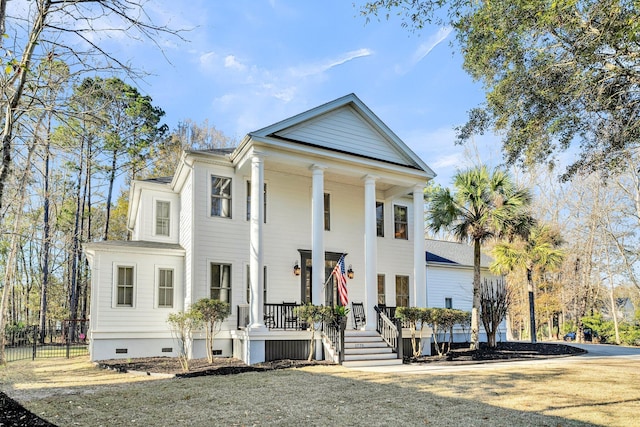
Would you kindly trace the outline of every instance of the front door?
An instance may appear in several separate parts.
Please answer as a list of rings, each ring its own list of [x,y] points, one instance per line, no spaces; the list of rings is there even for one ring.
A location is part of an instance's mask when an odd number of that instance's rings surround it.
[[[329,278],[342,253],[325,252],[325,284],[319,284],[324,287],[324,291],[325,299],[324,304],[328,306],[333,306],[339,302],[337,294],[337,284],[334,277]],[[312,294],[312,290],[315,285],[312,281],[312,260],[311,251],[303,250],[299,250],[301,258],[302,269],[301,276],[301,300],[303,304],[311,303]]]

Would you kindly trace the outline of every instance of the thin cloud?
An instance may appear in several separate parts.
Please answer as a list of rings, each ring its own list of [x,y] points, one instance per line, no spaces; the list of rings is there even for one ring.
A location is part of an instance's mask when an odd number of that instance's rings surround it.
[[[245,71],[246,67],[245,65],[238,61],[236,57],[233,55],[227,55],[224,60],[224,64],[225,68],[226,68],[238,71]]]
[[[465,159],[463,157],[460,153],[455,153],[453,154],[445,155],[437,157],[431,165],[433,168],[438,169],[442,168],[442,169],[456,166],[460,166],[461,164],[465,163]]]
[[[292,77],[306,77],[321,74],[335,67],[339,66],[355,59],[372,55],[374,53],[369,49],[364,48],[348,52],[347,52],[335,58],[329,59],[317,64],[312,64],[299,67],[291,68],[290,73]]]
[[[439,29],[436,33],[432,35],[416,49],[408,63],[402,66],[400,65],[396,66],[396,71],[400,74],[405,74],[426,57],[432,50],[446,39],[452,31],[452,27],[444,27]]]

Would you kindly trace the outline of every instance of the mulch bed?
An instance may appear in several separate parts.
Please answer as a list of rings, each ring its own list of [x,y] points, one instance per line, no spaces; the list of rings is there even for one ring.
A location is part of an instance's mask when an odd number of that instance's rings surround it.
[[[209,364],[206,359],[195,359],[189,361],[189,371],[184,373],[177,358],[161,357],[152,358],[114,359],[101,361],[98,365],[103,368],[116,370],[120,372],[141,372],[149,375],[156,374],[171,374],[178,378],[184,378],[209,375],[224,375],[237,374],[245,372],[258,372],[278,369],[297,368],[315,365],[331,365],[332,363],[324,361],[288,360],[289,359],[266,362],[250,366],[240,360],[232,358],[216,358],[213,364]],[[479,351],[472,351],[468,349],[468,344],[454,348],[444,357],[436,356],[413,358],[405,358],[405,362],[416,363],[432,363],[455,364],[476,363],[480,361],[522,360],[580,354],[586,351],[570,346],[559,344],[510,342],[508,343],[499,343],[496,349],[481,347]],[[56,426],[26,410],[18,403],[0,391],[0,427],[54,427]]]
[[[30,412],[17,402],[2,392],[0,392],[0,426],[5,427],[54,427],[56,426]]]
[[[502,342],[497,344],[496,348],[488,348],[485,343],[481,343],[479,351],[469,350],[469,343],[455,343],[451,350],[443,356],[438,356],[436,351],[432,349],[432,356],[426,356],[415,358],[405,356],[405,362],[410,363],[472,363],[498,361],[513,360],[524,360],[568,356],[586,353],[586,351],[577,347],[556,343],[538,343],[514,342]]]
[[[279,360],[252,365],[248,365],[239,359],[231,358],[215,358],[213,364],[209,364],[206,358],[189,360],[189,372],[184,372],[177,358],[163,357],[152,357],[148,358],[137,358],[128,360],[118,359],[102,360],[97,365],[103,368],[116,370],[120,372],[134,372],[152,374],[168,374],[173,375],[177,378],[185,378],[212,375],[228,375],[249,372],[260,372],[278,369],[297,368],[316,365],[332,365],[332,362],[322,361],[293,360],[287,359]]]

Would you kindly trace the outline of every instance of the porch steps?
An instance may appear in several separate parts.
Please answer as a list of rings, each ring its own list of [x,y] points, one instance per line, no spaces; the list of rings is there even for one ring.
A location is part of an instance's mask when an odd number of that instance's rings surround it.
[[[400,365],[403,363],[401,359],[397,359],[396,353],[388,346],[376,331],[345,330],[344,358],[343,367],[350,367],[377,366]]]

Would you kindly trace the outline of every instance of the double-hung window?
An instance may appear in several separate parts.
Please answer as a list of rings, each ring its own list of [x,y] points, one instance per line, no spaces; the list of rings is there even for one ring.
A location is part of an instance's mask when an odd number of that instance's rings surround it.
[[[267,266],[263,266],[263,303],[266,303],[267,299]],[[250,286],[251,288],[250,279],[250,267],[251,266],[247,265],[247,274],[246,283],[247,287],[246,300],[249,305],[250,301],[251,303],[250,298],[251,291]]]
[[[330,229],[330,194],[328,193],[324,193],[324,230],[329,231]]]
[[[247,180],[247,186],[246,190],[247,196],[246,215],[246,219],[248,222],[251,218],[251,182]],[[264,223],[266,223],[267,213],[267,185],[268,184],[264,183],[263,193],[264,201],[263,203],[264,207]]]
[[[382,305],[386,304],[385,291],[385,275],[383,274],[378,274],[377,277],[377,298],[378,304],[382,304]]]
[[[210,277],[210,298],[226,302],[231,302],[231,265],[227,264],[211,263],[210,270],[211,268]]]
[[[409,276],[402,275],[398,275],[395,277],[396,285],[396,307],[409,307]]]
[[[378,237],[384,237],[384,203],[382,202],[376,202],[376,232]]]
[[[174,277],[174,270],[162,268],[158,270],[158,307],[168,308],[173,307]]]
[[[394,205],[394,224],[395,232],[394,234],[396,239],[401,239],[408,240],[408,233],[407,226],[408,228],[408,223],[407,206]]]
[[[232,182],[231,178],[220,177],[211,175],[211,216],[218,217],[231,218],[232,212],[232,205],[231,186]]]
[[[170,236],[170,202],[166,201],[156,201],[156,227],[155,234],[158,236]]]
[[[117,300],[116,305],[122,307],[133,307],[134,281],[134,267],[130,266],[117,266]]]

